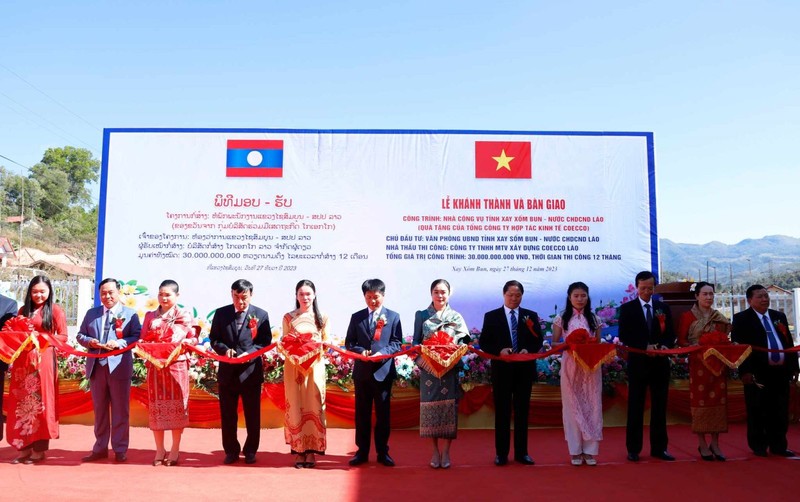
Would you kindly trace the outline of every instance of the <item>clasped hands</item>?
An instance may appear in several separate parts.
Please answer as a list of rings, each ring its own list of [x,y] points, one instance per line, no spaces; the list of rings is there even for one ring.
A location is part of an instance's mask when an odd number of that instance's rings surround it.
[[[121,348],[118,344],[116,340],[110,340],[105,343],[101,343],[98,339],[92,339],[90,342],[90,348],[97,349],[102,349],[110,351],[117,350]]]
[[[511,355],[514,353],[513,348],[509,347],[501,349],[500,354],[502,356],[506,356]],[[521,349],[516,353],[521,354],[528,354],[528,351],[525,349]]]
[[[367,357],[378,356],[382,355],[383,354],[379,351],[376,351],[374,352],[370,350],[364,350],[361,354]]]

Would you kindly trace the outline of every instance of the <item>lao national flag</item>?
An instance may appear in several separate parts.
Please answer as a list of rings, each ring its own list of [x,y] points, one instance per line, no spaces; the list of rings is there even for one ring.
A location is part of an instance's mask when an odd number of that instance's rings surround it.
[[[282,177],[283,171],[283,140],[227,140],[227,152],[226,177]]]
[[[530,179],[532,175],[531,158],[531,142],[497,141],[475,141],[475,178],[482,178]]]

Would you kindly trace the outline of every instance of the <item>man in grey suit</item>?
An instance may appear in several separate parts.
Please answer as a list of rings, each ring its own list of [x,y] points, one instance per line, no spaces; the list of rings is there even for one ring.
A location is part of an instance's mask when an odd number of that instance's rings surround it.
[[[83,458],[83,462],[91,462],[107,458],[109,439],[117,462],[126,462],[129,442],[129,424],[130,394],[133,369],[133,363],[131,350],[122,354],[101,358],[87,357],[86,374],[89,379],[95,419],[94,430],[96,440],[91,453]],[[127,347],[139,339],[141,327],[137,312],[120,304],[120,283],[111,277],[100,281],[99,292],[102,305],[88,310],[79,329],[77,336],[78,343],[87,348],[90,354],[99,354]]]
[[[0,328],[1,330],[7,320],[17,315],[18,310],[18,306],[15,300],[0,294]],[[8,366],[0,360],[0,440],[2,440],[4,436],[3,432],[4,428],[5,418],[2,414],[3,396],[3,392],[5,376]]]
[[[355,360],[353,374],[355,389],[355,420],[356,442],[358,450],[348,463],[353,466],[367,462],[370,449],[371,422],[372,410],[374,404],[376,419],[374,434],[378,462],[388,467],[396,465],[389,453],[388,441],[390,433],[390,402],[392,385],[396,375],[394,360],[390,358],[382,361],[371,362]],[[399,352],[402,342],[402,330],[399,315],[395,312],[383,307],[385,284],[379,279],[370,279],[361,284],[367,308],[354,313],[351,317],[345,340],[347,350],[368,356],[389,355]]]

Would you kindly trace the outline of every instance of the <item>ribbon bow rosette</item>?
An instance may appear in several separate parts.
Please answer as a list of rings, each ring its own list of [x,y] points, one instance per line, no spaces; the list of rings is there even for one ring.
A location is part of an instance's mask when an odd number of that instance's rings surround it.
[[[313,339],[313,333],[298,333],[293,331],[283,336],[278,342],[277,345],[278,350],[287,360],[300,369],[301,373],[305,375],[311,367],[320,357],[323,351],[323,345]]]
[[[586,329],[580,328],[571,332],[566,338],[565,343],[569,346],[569,350],[577,362],[586,369],[590,371],[594,371],[602,364],[610,361],[614,358],[616,351],[616,347],[612,344],[607,344],[599,343],[599,339],[592,336]]]
[[[736,368],[749,356],[753,349],[748,345],[735,345],[730,342],[727,334],[719,331],[713,331],[702,334],[698,342],[701,347],[708,347],[702,353],[702,357],[703,363],[710,372],[715,376],[720,376],[724,365],[730,368]]]
[[[115,335],[117,339],[123,339],[123,326],[126,319],[123,316],[119,315],[114,318]]]
[[[445,332],[440,330],[423,342],[420,347],[421,365],[428,371],[439,378],[456,365],[467,352],[470,348],[466,345],[457,345],[452,336]]]
[[[31,320],[27,317],[20,315],[7,321],[0,332],[0,360],[10,365],[32,344],[37,347],[42,348],[47,347],[47,342],[43,339],[40,340]]]
[[[257,336],[257,330],[259,319],[254,315],[250,315],[248,318],[248,327],[251,331],[251,336],[254,341]]]

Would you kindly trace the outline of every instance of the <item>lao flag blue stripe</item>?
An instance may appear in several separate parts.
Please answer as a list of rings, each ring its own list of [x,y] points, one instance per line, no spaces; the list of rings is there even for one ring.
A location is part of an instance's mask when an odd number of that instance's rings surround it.
[[[279,168],[283,166],[283,150],[271,149],[227,149],[227,167],[232,168],[252,168],[256,167],[267,168]]]

